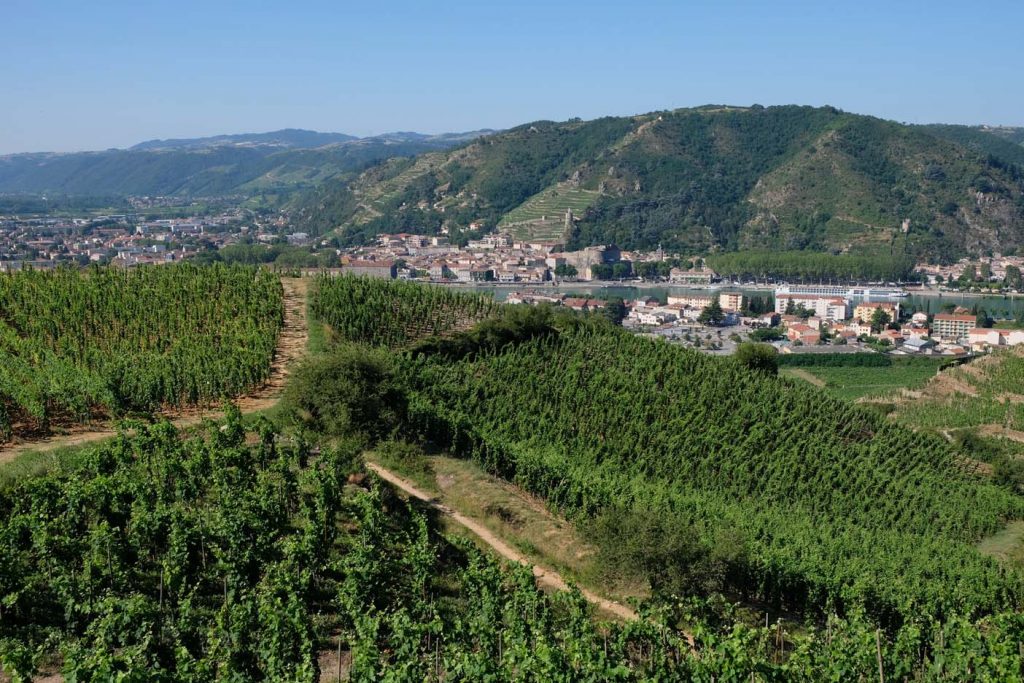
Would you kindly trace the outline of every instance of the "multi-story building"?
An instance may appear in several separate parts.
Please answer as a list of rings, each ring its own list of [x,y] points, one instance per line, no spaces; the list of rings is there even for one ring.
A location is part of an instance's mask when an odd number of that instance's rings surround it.
[[[723,292],[719,294],[719,301],[722,308],[727,311],[740,311],[743,309],[744,299],[744,294],[737,292]]]
[[[976,326],[976,317],[971,315],[955,314],[936,314],[933,319],[932,328],[932,335],[945,341],[955,341],[968,336],[968,332]]]
[[[395,262],[390,261],[353,260],[343,265],[343,270],[346,274],[361,275],[391,279],[397,278],[397,268]]]
[[[777,313],[785,313],[791,302],[794,308],[798,308],[802,305],[804,309],[810,311],[818,317],[827,320],[844,320],[849,318],[850,305],[848,300],[841,298],[815,295],[811,294],[799,294],[781,293],[777,290],[775,300],[775,309]]]
[[[875,310],[882,309],[889,317],[890,321],[895,322],[899,320],[900,312],[900,308],[899,303],[889,302],[869,302],[865,301],[858,304],[854,309],[853,317],[864,322],[870,322],[874,314]]]
[[[705,295],[669,295],[666,302],[670,305],[680,305],[693,308],[703,308],[711,304],[713,297]]]

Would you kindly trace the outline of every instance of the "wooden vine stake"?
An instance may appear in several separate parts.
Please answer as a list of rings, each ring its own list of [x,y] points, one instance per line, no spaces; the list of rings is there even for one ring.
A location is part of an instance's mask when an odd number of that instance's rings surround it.
[[[876,629],[876,647],[879,677],[880,683],[885,683],[882,654],[880,638],[880,629]]]

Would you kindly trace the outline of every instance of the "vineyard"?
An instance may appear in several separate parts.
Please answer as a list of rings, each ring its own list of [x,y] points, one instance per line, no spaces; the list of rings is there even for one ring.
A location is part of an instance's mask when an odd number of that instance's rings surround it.
[[[794,643],[782,628],[699,621],[706,608],[699,600],[648,612],[643,620],[621,624],[597,622],[579,592],[543,594],[527,568],[505,569],[464,541],[447,539],[421,510],[395,497],[361,471],[358,442],[346,441],[315,451],[300,437],[279,435],[267,421],[247,435],[237,411],[229,409],[226,422],[185,441],[170,424],[138,425],[109,444],[90,450],[74,468],[26,481],[0,495],[0,669],[19,679],[59,672],[68,680],[175,681],[251,680],[258,681],[378,680],[455,681],[503,680],[616,681],[666,680],[809,681],[924,675],[943,680],[968,680],[980,672],[996,681],[1020,675],[1017,643],[1024,635],[1024,622],[1010,615],[985,620],[981,628],[959,618],[941,625],[926,620],[914,636],[892,641],[859,617],[829,620]],[[687,618],[692,643],[672,627],[678,618]]]
[[[958,429],[991,426],[1013,430],[1024,430],[1024,359],[1019,348],[999,351],[968,364],[947,370],[924,386],[912,400],[902,400],[898,397],[891,397],[896,419],[904,424],[916,427],[942,429]]]
[[[798,381],[752,371],[738,363],[627,334],[603,318],[545,307],[495,306],[490,298],[386,280],[319,277],[308,302],[312,323],[327,326],[324,340],[291,377],[279,428],[263,416],[246,425],[231,405],[224,421],[184,435],[167,423],[126,422],[118,438],[0,486],[0,679],[61,674],[67,680],[211,681],[215,680],[620,681],[1024,680],[1024,580],[1011,565],[977,551],[979,541],[1003,536],[1024,518],[1024,502],[1012,489],[963,470],[961,453],[941,436],[915,432]],[[580,590],[544,594],[527,567],[505,567],[463,538],[446,536],[433,501],[403,500],[365,468],[361,455],[367,448],[413,458],[394,438],[445,449],[542,498],[572,521],[605,566],[644,577],[652,597],[625,623],[601,622]],[[768,610],[786,618],[768,624]]]
[[[1021,578],[975,552],[972,544],[1024,514],[1022,501],[1007,491],[957,472],[953,453],[944,440],[900,429],[879,417],[794,382],[767,378],[731,363],[637,337],[581,329],[457,363],[417,361],[410,413],[425,435],[539,495],[577,520],[610,515],[621,519],[654,511],[668,532],[686,537],[694,545],[692,563],[716,559],[721,576],[711,587],[806,611],[864,609],[881,623],[895,627],[919,614],[984,613],[1015,607],[1024,588]]]
[[[185,264],[154,268],[29,271],[0,275],[0,442],[20,433],[45,432],[53,425],[77,423],[104,416],[205,403],[241,393],[267,380],[282,319],[282,293],[280,281],[272,273],[244,267],[198,267]]]
[[[882,366],[856,365],[846,366],[838,365],[832,366],[800,367],[792,366],[783,370],[784,374],[807,379],[802,373],[807,373],[822,382],[827,390],[836,397],[851,400],[889,394],[902,389],[916,389],[935,376],[940,365],[944,361],[930,358],[902,357],[894,357],[888,365]],[[849,354],[852,356],[869,354]],[[800,372],[791,372],[796,368]]]
[[[408,429],[539,496],[587,530],[613,563],[622,560],[620,547],[641,533],[653,558],[647,568],[655,596],[717,594],[779,606],[818,621],[830,613],[861,615],[896,634],[919,633],[922,616],[942,622],[991,616],[1016,620],[1024,586],[1021,574],[978,552],[975,544],[1024,516],[1024,501],[1012,492],[964,469],[961,454],[943,438],[900,428],[876,411],[855,407],[802,383],[750,372],[734,362],[631,336],[594,320],[571,324],[552,315],[547,334],[505,335],[503,344],[466,344],[487,337],[475,328],[446,345],[419,345],[402,357],[408,381]],[[380,344],[375,331],[352,327],[351,341]],[[334,313],[343,324],[364,314],[349,307]],[[436,318],[438,308],[420,308],[426,321]],[[659,545],[680,550],[667,557],[656,552]],[[380,284],[377,289],[384,298],[400,294]]]
[[[421,339],[440,336],[467,329],[486,318],[495,310],[496,304],[490,296],[455,292],[441,287],[426,287],[413,283],[354,277],[335,277],[324,275],[316,279],[309,313],[316,319],[328,325],[342,339],[397,349]]]

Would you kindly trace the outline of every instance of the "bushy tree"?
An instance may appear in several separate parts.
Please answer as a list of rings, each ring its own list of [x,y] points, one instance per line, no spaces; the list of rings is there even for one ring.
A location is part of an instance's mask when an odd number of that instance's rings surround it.
[[[885,328],[892,320],[891,316],[886,311],[881,308],[875,308],[871,316],[870,324],[873,332],[879,332]]]
[[[778,366],[777,351],[771,345],[762,343],[743,343],[738,345],[734,359],[743,366],[751,370],[773,375],[778,374]]]
[[[332,435],[341,435],[356,432],[362,433],[372,438],[382,438],[392,433],[398,426],[405,413],[405,398],[396,374],[393,357],[385,351],[354,344],[343,344],[329,353],[309,358],[297,369],[288,386],[285,395],[286,403],[295,417],[317,431]]]
[[[717,296],[712,299],[710,304],[704,308],[698,318],[698,322],[704,325],[720,325],[725,319],[725,314],[719,302],[719,298]]]
[[[618,296],[607,301],[602,313],[608,320],[617,325],[621,324],[627,313],[623,299]]]

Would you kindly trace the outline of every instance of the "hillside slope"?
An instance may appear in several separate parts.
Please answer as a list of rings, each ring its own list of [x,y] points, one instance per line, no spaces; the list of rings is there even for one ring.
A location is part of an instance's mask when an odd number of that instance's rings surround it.
[[[303,199],[297,214],[315,232],[336,232],[344,244],[360,242],[383,230],[433,232],[443,225],[459,228],[480,220],[489,228],[513,225],[519,234],[530,235],[529,221],[536,221],[538,236],[553,237],[568,207],[580,216],[568,237],[574,246],[610,242],[633,248],[657,246],[687,250],[754,248],[913,253],[939,256],[1004,249],[1024,244],[1024,161],[1015,145],[983,132],[972,133],[991,144],[982,147],[926,127],[913,127],[823,107],[706,107],[628,117],[531,123],[475,141],[457,149],[415,160],[394,160],[372,168],[350,183],[332,183]]]

